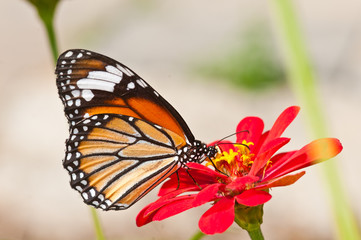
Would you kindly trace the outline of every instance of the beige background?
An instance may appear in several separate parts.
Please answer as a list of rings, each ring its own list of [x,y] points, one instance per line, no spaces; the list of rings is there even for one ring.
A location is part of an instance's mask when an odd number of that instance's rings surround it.
[[[190,67],[196,62],[213,57],[239,40],[239,34],[248,24],[259,20],[272,23],[272,15],[266,1],[231,0],[227,1],[192,0],[176,1],[126,1],[64,0],[59,5],[56,24],[61,52],[69,48],[86,48],[106,54],[126,64],[144,78],[166,98],[184,117],[197,138],[207,142],[220,138],[235,131],[235,126],[242,117],[253,115],[263,117],[268,129],[280,112],[297,102],[289,88],[283,87],[258,94],[240,90],[226,84],[220,79],[211,83],[190,72]],[[39,22],[35,11],[25,1],[13,0],[1,0],[0,5],[0,217],[0,239],[94,239],[89,208],[83,204],[81,198],[68,184],[69,178],[61,163],[64,153],[64,142],[67,136],[67,127],[60,99],[58,99],[53,64],[43,29]],[[345,147],[337,160],[344,183],[344,188],[349,194],[359,220],[361,216],[360,168],[361,96],[360,68],[361,58],[361,2],[354,0],[341,1],[311,0],[295,1],[308,46],[319,80],[320,95],[332,136],[338,137]],[[275,189],[271,191],[273,198],[265,207],[263,230],[267,239],[336,239],[332,218],[322,180],[320,166],[308,170],[306,175],[291,187]],[[152,223],[141,228],[135,227],[135,218],[140,209],[157,198],[155,190],[129,210],[114,212],[99,212],[108,239],[187,239],[196,232],[198,219],[209,206],[200,207],[161,222]],[[312,139],[305,126],[305,116],[303,111],[283,136],[294,138],[285,148],[289,150],[301,147]],[[233,225],[221,239],[249,239],[244,231]],[[204,239],[220,239],[220,235],[204,237]]]

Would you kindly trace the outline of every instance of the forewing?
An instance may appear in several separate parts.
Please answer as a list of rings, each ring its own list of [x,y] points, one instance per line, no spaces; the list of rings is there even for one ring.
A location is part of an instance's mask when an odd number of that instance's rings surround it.
[[[77,49],[67,51],[60,55],[57,64],[56,70],[58,91],[65,108],[65,113],[68,119],[70,126],[74,126],[78,122],[90,116],[98,114],[119,114],[139,118],[158,125],[170,130],[183,138],[185,142],[193,142],[194,138],[186,123],[177,111],[144,80],[126,66],[110,58],[100,54],[86,50]]]

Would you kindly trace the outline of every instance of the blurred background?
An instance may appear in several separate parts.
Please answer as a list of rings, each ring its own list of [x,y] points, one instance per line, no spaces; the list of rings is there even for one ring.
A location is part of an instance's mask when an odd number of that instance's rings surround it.
[[[299,104],[287,83],[281,46],[278,41],[270,6],[264,1],[229,0],[225,1],[190,0],[176,1],[154,0],[97,1],[93,0],[62,0],[58,6],[55,23],[61,53],[70,48],[83,48],[102,53],[120,61],[139,74],[170,102],[182,115],[198,139],[209,142],[234,132],[237,124],[243,117],[254,115],[263,118],[267,130],[286,107]],[[54,67],[45,32],[33,7],[26,0],[8,1],[2,0],[0,4],[0,188],[0,239],[94,239],[94,230],[89,208],[83,203],[80,195],[69,187],[69,177],[62,164],[68,128],[55,83]],[[360,179],[361,160],[359,156],[361,127],[361,28],[360,1],[298,0],[294,2],[316,75],[320,99],[323,105],[330,131],[330,136],[339,138],[345,147],[338,158],[330,161],[337,161],[341,172],[345,190],[350,195],[351,204],[359,221],[361,216],[361,202]],[[267,239],[337,239],[320,166],[316,165],[308,170],[306,175],[291,187],[272,189],[273,199],[265,205],[263,232]],[[107,239],[189,239],[198,229],[198,219],[209,206],[200,207],[160,222],[154,222],[138,229],[135,224],[135,218],[140,209],[156,198],[156,189],[127,211],[107,212],[98,211]],[[312,140],[301,107],[301,114],[283,135],[293,139],[283,150],[299,149]],[[224,235],[207,236],[203,239],[248,239],[247,233],[234,224]]]

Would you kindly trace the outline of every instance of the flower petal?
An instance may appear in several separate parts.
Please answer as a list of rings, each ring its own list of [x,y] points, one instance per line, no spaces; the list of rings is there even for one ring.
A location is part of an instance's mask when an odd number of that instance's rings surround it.
[[[228,198],[224,197],[217,202],[209,209],[202,215],[199,221],[199,227],[202,232],[206,234],[222,233],[228,229],[232,224],[234,220],[234,205],[235,203],[234,198]]]
[[[251,176],[246,176],[238,177],[233,181],[231,183],[227,184],[226,189],[230,189],[232,191],[240,191],[244,190],[247,185],[247,184],[251,184],[257,181],[258,181],[259,178],[257,176],[253,176],[249,175]]]
[[[270,179],[279,177],[289,173],[312,165],[323,161],[333,157],[337,155],[342,150],[342,146],[338,139],[332,138],[322,138],[324,139],[319,139],[312,142],[293,154],[290,158],[283,160],[283,163],[279,162],[276,167],[272,167],[266,171],[264,180],[266,181]]]
[[[159,221],[169,217],[173,216],[191,208],[193,208],[193,200],[196,195],[186,195],[166,200],[161,202],[157,201],[150,204],[141,210],[137,216],[136,221],[137,226],[142,226],[152,221]]]
[[[236,129],[237,135],[237,143],[242,143],[243,140],[254,143],[254,145],[250,145],[251,152],[252,150],[258,143],[260,137],[261,137],[264,127],[264,125],[263,120],[257,117],[247,117],[242,120],[241,120]]]
[[[272,188],[275,187],[287,186],[293,184],[305,174],[305,171],[301,171],[303,172],[295,173],[297,174],[288,175],[278,178],[269,182],[263,183],[262,183],[253,189],[255,189],[259,190]]]
[[[200,191],[199,186],[204,187],[214,183],[218,183],[219,179],[227,180],[227,176],[215,171],[210,168],[200,164],[191,162],[187,164],[188,169],[182,168],[178,169],[178,178],[176,173],[172,174],[169,179],[162,186],[159,191],[158,195],[163,196],[173,191],[180,189],[187,189],[187,191]],[[191,179],[190,174],[192,177]]]
[[[187,176],[188,178],[181,177],[177,178],[176,174],[173,174],[170,178],[170,179],[163,183],[158,193],[158,196],[164,196],[171,193],[172,192],[177,192],[176,195],[189,191],[195,191],[199,190],[199,188],[189,176]]]
[[[280,137],[285,130],[295,118],[298,114],[300,110],[300,107],[296,106],[291,106],[283,111],[277,119],[271,129],[268,135],[268,140],[267,138],[266,142],[273,140],[272,139]]]
[[[267,192],[266,191],[251,189],[246,191],[245,191],[241,194],[236,196],[236,201],[240,204],[248,206],[256,206],[262,204],[263,204],[271,199],[272,196]]]
[[[218,198],[217,193],[218,193],[220,189],[224,184],[218,183],[217,184],[213,184],[206,187],[199,192],[195,198],[193,204],[194,207],[199,206],[203,204],[214,200]]]
[[[267,162],[275,152],[276,152],[283,146],[289,142],[291,140],[288,138],[277,138],[272,140],[264,145],[254,161],[254,162],[249,173],[249,175],[256,175],[260,169],[264,167]]]

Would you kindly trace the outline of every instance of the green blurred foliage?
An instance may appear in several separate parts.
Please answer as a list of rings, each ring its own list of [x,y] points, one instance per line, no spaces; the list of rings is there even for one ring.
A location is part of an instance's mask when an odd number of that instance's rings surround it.
[[[223,57],[218,57],[216,61],[206,63],[199,69],[201,73],[207,77],[210,77],[218,79],[223,79],[239,87],[249,90],[261,90],[276,86],[286,82],[285,76],[285,72],[277,56],[277,52],[274,48],[275,44],[272,40],[272,36],[269,29],[266,28],[264,24],[253,24],[242,34],[242,38],[238,41],[239,44],[226,52]]]
[[[60,1],[61,0],[25,0],[28,2],[33,5],[36,9],[38,13],[40,19],[44,25],[48,37],[50,48],[52,52],[54,63],[56,63],[58,55],[58,46],[53,21],[54,23],[54,17],[56,9],[57,6]]]
[[[39,15],[42,19],[44,21],[48,22],[52,20],[58,3],[61,1],[59,0],[26,0],[30,3],[37,9]]]

